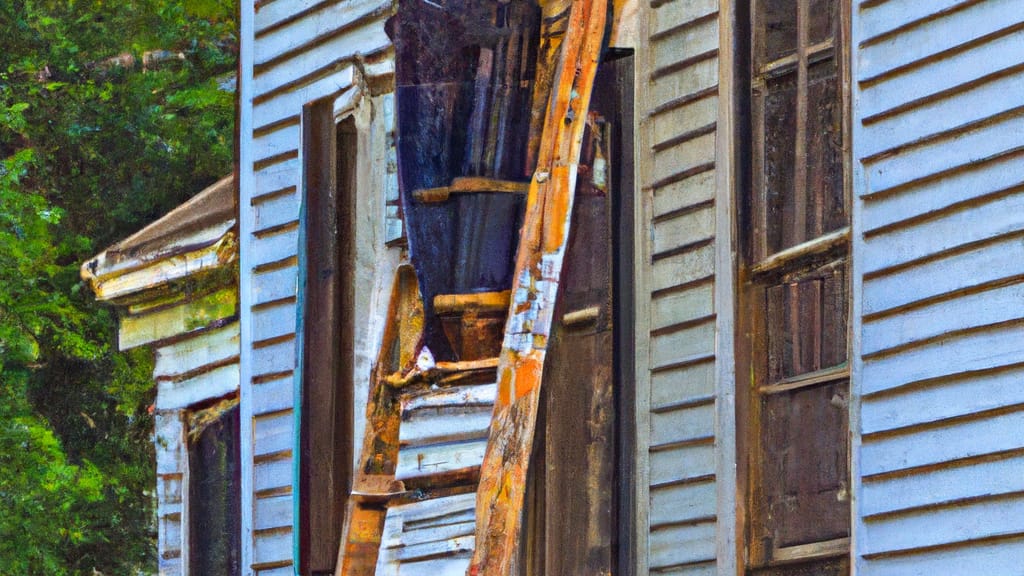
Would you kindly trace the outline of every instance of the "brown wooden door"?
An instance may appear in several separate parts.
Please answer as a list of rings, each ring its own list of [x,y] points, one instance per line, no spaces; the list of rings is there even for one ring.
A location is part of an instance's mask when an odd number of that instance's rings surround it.
[[[619,373],[631,374],[616,357],[631,357],[631,351],[616,347],[616,341],[631,343],[633,337],[623,338],[632,322],[620,312],[630,293],[615,286],[615,279],[629,276],[631,260],[618,257],[632,249],[631,238],[623,238],[622,219],[631,220],[630,202],[621,200],[632,191],[629,133],[622,119],[630,117],[622,101],[631,94],[631,58],[603,63],[597,79],[583,145],[567,253],[546,362],[530,487],[524,541],[524,566],[519,573],[557,575],[618,573],[620,489],[626,479],[617,464],[622,438],[619,408],[631,389],[631,378],[620,378]]]

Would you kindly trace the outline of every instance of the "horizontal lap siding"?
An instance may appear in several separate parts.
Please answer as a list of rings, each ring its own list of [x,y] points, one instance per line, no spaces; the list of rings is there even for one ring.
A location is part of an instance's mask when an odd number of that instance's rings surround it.
[[[650,396],[640,400],[649,408],[648,453],[649,506],[648,567],[652,574],[705,575],[715,572],[716,493],[714,443],[715,403],[715,308],[714,303],[715,167],[718,103],[718,4],[716,0],[651,1],[647,13],[650,51],[640,51],[642,144],[639,161],[643,191],[648,208],[647,228],[638,232],[638,238],[647,239],[648,292],[638,295],[650,333]]]
[[[391,0],[275,0],[257,7],[253,19],[252,58],[250,133],[242,135],[245,146],[251,146],[250,185],[241,190],[240,206],[250,213],[243,219],[247,269],[242,271],[242,289],[248,291],[243,344],[248,349],[243,357],[248,359],[247,382],[253,440],[251,459],[244,467],[251,480],[252,532],[248,557],[256,574],[290,573],[293,556],[293,508],[294,383],[298,270],[299,212],[302,198],[300,144],[302,106],[315,100],[352,90],[360,61],[388,55],[389,45],[383,24],[391,9]]]
[[[855,8],[855,152],[859,219],[854,264],[861,273],[860,362],[858,385],[861,393],[858,516],[859,575],[1006,574],[1017,572],[1024,545],[1024,390],[1024,175],[1024,65],[1024,4],[1014,0],[942,0],[934,2],[864,2]]]

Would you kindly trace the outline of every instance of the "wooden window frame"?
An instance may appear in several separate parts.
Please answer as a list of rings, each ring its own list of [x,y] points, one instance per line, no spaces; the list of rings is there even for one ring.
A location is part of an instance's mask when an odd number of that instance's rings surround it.
[[[352,115],[338,115],[335,98],[326,98],[305,106],[303,112],[303,239],[300,248],[305,253],[300,265],[301,401],[298,407],[297,517],[298,559],[299,574],[315,576],[334,573],[348,497],[351,490],[354,443],[354,309],[355,280],[354,273],[356,186],[358,133]]]
[[[845,380],[849,399],[850,377],[852,279],[850,274],[852,198],[850,72],[850,0],[836,0],[837,26],[832,39],[812,44],[807,37],[810,0],[798,0],[796,51],[769,62],[758,63],[756,54],[765,54],[757,8],[763,0],[750,0],[736,3],[736,55],[734,73],[738,114],[736,156],[737,202],[734,214],[739,252],[736,262],[737,311],[735,334],[738,487],[740,496],[738,520],[744,556],[741,561],[744,572],[818,560],[848,557],[851,553],[849,537],[784,547],[768,546],[761,528],[763,509],[762,484],[761,399],[769,395]],[[764,86],[764,80],[797,70],[796,150],[795,190],[806,189],[807,95],[809,65],[834,54],[842,130],[842,177],[847,226],[772,253],[768,250],[765,187],[759,176],[763,173],[764,113],[756,110],[755,89]],[[846,363],[769,383],[766,375],[754,369],[767,357],[766,312],[762,308],[767,288],[796,273],[834,264],[845,267],[847,290]],[[847,490],[850,490],[850,447],[847,433]],[[850,533],[854,516],[851,509]]]

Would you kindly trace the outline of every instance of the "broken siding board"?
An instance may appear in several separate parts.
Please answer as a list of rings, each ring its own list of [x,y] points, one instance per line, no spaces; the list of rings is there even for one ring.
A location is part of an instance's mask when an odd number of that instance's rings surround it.
[[[155,363],[153,373],[155,379],[171,378],[192,372],[205,366],[222,363],[238,356],[240,343],[239,324],[234,322],[225,326],[170,345],[157,348],[155,352]]]
[[[943,469],[931,470],[907,477],[887,478],[865,481],[860,498],[861,513],[866,517],[892,513],[898,511],[998,496],[1024,492],[1024,454],[1019,452],[1010,456],[993,460],[972,461]]]
[[[880,437],[864,437],[861,451],[862,475],[867,476],[924,466],[943,465],[959,459],[1023,448],[1024,443],[1019,431],[1024,428],[1024,407],[1017,406],[1007,413],[986,413],[969,420],[946,423],[940,427],[930,427],[905,431],[897,435]]]
[[[162,381],[157,383],[157,391],[156,408],[162,410],[183,409],[200,402],[215,398],[222,397],[237,391],[239,387],[239,366],[236,362],[216,368],[181,381]]]

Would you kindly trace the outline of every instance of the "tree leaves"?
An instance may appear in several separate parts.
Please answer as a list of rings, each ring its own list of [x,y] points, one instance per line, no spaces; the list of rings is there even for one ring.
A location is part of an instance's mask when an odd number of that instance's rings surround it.
[[[0,0],[0,574],[134,574],[156,570],[152,507],[155,482],[151,439],[152,419],[147,410],[153,400],[151,353],[142,349],[125,355],[115,351],[116,320],[110,308],[97,304],[78,277],[78,266],[97,251],[137,230],[232,170],[234,95],[219,89],[224,76],[234,72],[237,52],[234,0]],[[175,57],[144,64],[146,52],[164,49]]]

